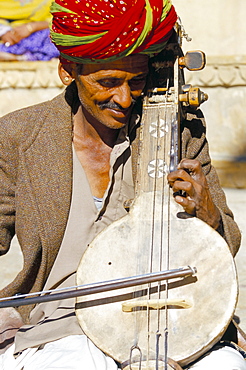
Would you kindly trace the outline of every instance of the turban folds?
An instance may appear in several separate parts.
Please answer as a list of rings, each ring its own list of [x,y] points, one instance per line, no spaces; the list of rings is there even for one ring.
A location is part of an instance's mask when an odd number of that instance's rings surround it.
[[[171,0],[56,0],[52,3],[51,10],[53,17],[51,32],[51,38],[54,43],[60,52],[62,58],[79,63],[92,63],[107,62],[122,58],[131,54],[143,53],[152,55],[161,51],[164,47],[171,33],[177,18],[175,10],[171,3]]]

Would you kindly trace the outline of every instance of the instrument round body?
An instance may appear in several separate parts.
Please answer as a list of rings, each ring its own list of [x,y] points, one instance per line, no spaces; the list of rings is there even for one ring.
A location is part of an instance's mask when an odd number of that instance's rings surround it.
[[[170,202],[170,212],[163,214],[163,207],[157,216],[153,212],[153,197],[157,205],[161,203],[161,194],[143,193],[136,199],[129,213],[108,227],[97,236],[89,246],[82,258],[77,273],[77,285],[93,283],[187,266],[196,267],[197,275],[188,277],[117,290],[77,298],[76,313],[80,324],[84,332],[101,350],[121,363],[131,363],[131,369],[139,369],[140,355],[142,369],[155,369],[155,359],[159,358],[160,366],[167,356],[182,365],[190,363],[211,348],[223,335],[234,313],[238,294],[236,273],[233,259],[225,241],[214,229],[195,217],[183,217],[186,215],[171,197]]]

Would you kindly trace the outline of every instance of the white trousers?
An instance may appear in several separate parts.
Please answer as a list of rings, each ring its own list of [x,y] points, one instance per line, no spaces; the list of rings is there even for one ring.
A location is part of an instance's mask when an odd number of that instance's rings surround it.
[[[187,369],[201,370],[246,370],[246,361],[241,354],[237,350],[229,346],[225,346],[218,349],[213,350],[203,357],[198,361]]]
[[[81,370],[117,370],[117,365],[110,357],[106,356],[84,335],[73,335],[45,344],[43,348],[39,350],[35,348],[29,348],[25,350],[16,358],[13,357],[14,345],[10,346],[5,353],[0,356],[0,370]]]
[[[73,335],[45,344],[43,348],[39,350],[35,348],[29,348],[25,350],[16,358],[13,357],[14,345],[10,346],[5,353],[0,356],[0,370],[88,370],[117,370],[117,365],[111,358],[105,355],[84,335]],[[246,370],[246,362],[243,357],[236,349],[226,346],[216,350],[212,351],[189,368],[193,370]]]

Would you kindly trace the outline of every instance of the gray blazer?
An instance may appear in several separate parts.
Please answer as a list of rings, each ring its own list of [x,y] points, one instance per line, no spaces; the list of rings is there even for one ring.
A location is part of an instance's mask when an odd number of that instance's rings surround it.
[[[72,184],[72,114],[78,105],[77,90],[73,82],[65,92],[50,101],[33,106],[8,114],[0,119],[0,254],[5,254],[9,249],[12,237],[16,234],[21,247],[24,259],[24,266],[12,283],[11,283],[0,292],[0,296],[7,296],[41,290],[48,276],[61,244],[65,229],[70,207]],[[189,113],[183,124],[182,143],[182,157],[196,158],[201,161],[209,184],[213,199],[220,210],[223,222],[223,234],[230,248],[233,255],[235,255],[240,245],[240,233],[231,213],[227,206],[224,194],[220,187],[217,175],[214,169],[211,165],[205,133],[205,124],[200,111]],[[25,320],[31,307],[23,306],[20,310]]]

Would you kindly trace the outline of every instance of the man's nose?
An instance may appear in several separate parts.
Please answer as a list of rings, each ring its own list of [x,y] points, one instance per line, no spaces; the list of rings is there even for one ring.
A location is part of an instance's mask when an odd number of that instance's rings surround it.
[[[134,100],[132,96],[132,93],[130,88],[128,84],[126,83],[125,83],[120,86],[119,85],[115,91],[114,98],[114,102],[116,103],[124,109],[125,109],[129,108],[132,104]]]

